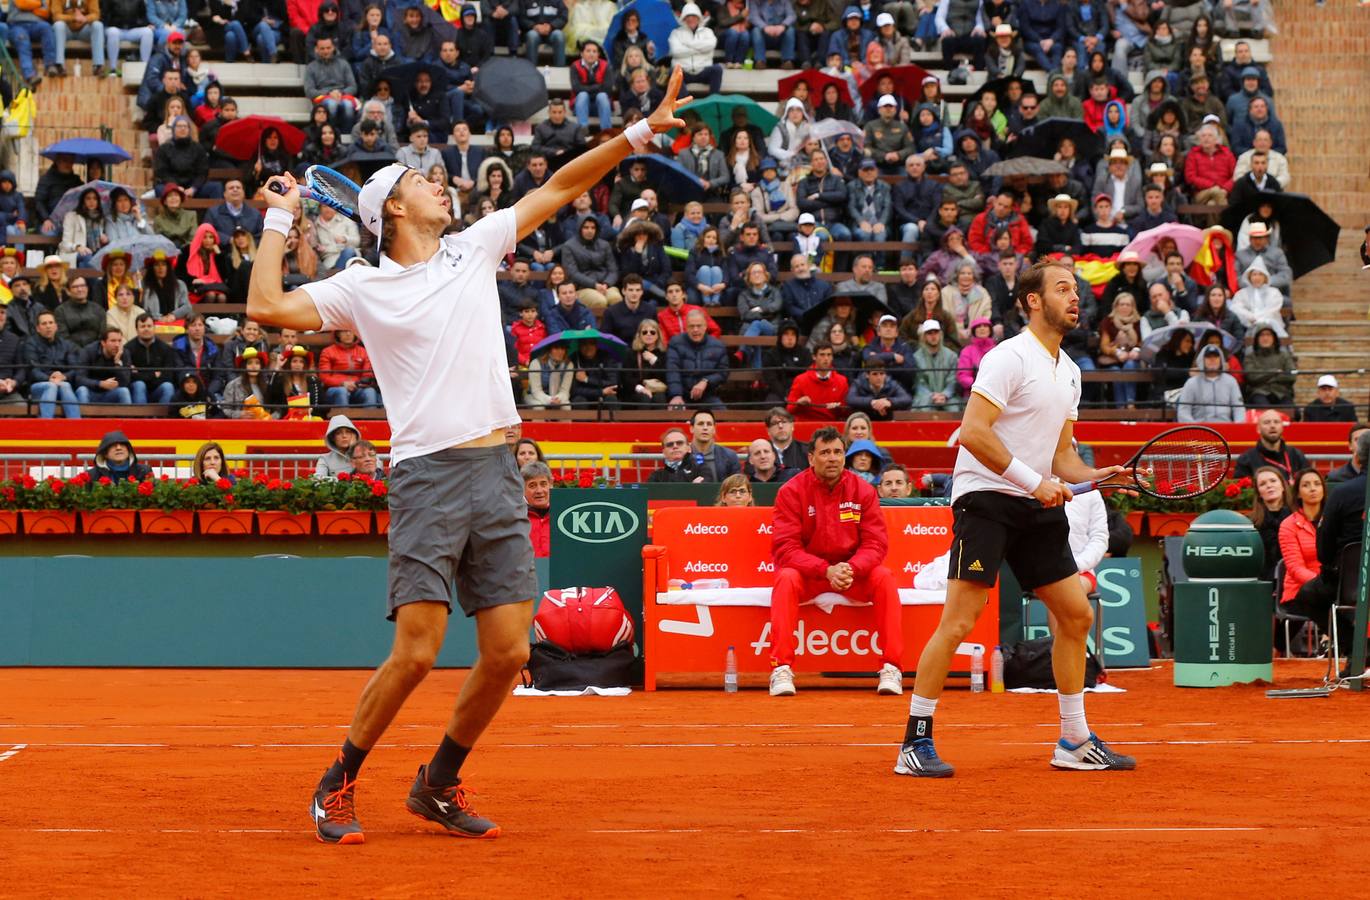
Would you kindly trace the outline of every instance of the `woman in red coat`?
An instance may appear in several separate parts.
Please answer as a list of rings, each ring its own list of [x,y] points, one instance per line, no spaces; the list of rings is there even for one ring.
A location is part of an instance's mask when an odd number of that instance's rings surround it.
[[[1336,595],[1336,584],[1326,584],[1320,575],[1321,566],[1316,552],[1316,535],[1326,493],[1324,477],[1314,468],[1305,468],[1296,473],[1289,491],[1289,504],[1293,511],[1279,526],[1279,545],[1285,568],[1283,583],[1279,587],[1281,608],[1289,613],[1310,618],[1321,627],[1326,627],[1329,609]],[[1277,644],[1283,641],[1283,629],[1276,629]]]

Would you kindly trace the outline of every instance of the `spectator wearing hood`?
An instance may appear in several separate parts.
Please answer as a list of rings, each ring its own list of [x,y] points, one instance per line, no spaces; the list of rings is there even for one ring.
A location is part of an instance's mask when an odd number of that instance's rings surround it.
[[[678,26],[670,32],[669,47],[672,64],[682,67],[687,84],[706,85],[708,94],[718,93],[721,88],[723,68],[712,61],[717,42],[717,35],[707,24],[699,6],[692,1],[682,6]]]
[[[1084,111],[1080,100],[1071,93],[1069,80],[1058,72],[1049,76],[1046,96],[1039,101],[1038,118],[1042,120],[1049,118],[1061,118],[1084,119]]]
[[[866,17],[860,5],[848,5],[843,10],[839,26],[831,34],[828,41],[826,56],[830,59],[835,55],[839,56],[842,66],[848,66],[866,59],[868,46],[876,40],[876,34],[866,26]],[[854,88],[851,92],[853,99],[858,95]]]
[[[344,30],[340,8],[336,0],[323,0],[316,5],[314,21],[301,36],[298,27],[292,28],[292,42],[298,42],[308,55],[308,62],[316,58],[314,52],[318,39],[327,38],[333,41],[335,52],[338,57],[346,57],[349,53],[352,34]],[[296,0],[301,6],[308,0]]]
[[[919,342],[913,358],[917,368],[913,398],[913,408],[920,410],[958,412],[963,404],[958,391],[957,372],[959,363],[958,354],[943,343],[943,332],[941,322],[934,317],[925,320],[918,326]]]
[[[1287,144],[1283,125],[1272,111],[1269,100],[1263,96],[1258,96],[1252,99],[1244,116],[1234,120],[1229,135],[1229,141],[1233,154],[1243,154],[1255,147],[1255,137],[1257,132],[1262,130],[1270,134],[1270,145],[1272,149],[1281,153],[1287,152]]]
[[[142,237],[151,233],[151,228],[145,218],[141,209],[128,191],[121,187],[112,190],[110,196],[110,212],[106,220],[104,233],[110,244],[117,247],[130,245]]]
[[[969,329],[970,339],[960,352],[957,365],[957,379],[961,395],[968,397],[980,365],[985,355],[995,347],[992,322],[988,317],[979,317],[972,321]]]
[[[1147,72],[1143,90],[1133,99],[1128,110],[1128,119],[1133,136],[1139,141],[1147,137],[1148,129],[1155,129],[1155,115],[1165,103],[1173,103],[1179,114],[1178,100],[1169,93],[1166,70],[1154,69]]]
[[[642,279],[644,288],[653,299],[664,299],[664,289],[671,276],[671,265],[665,254],[662,229],[652,221],[634,219],[627,224],[617,238],[617,252],[618,270],[622,275],[635,274]],[[634,205],[647,202],[639,199]]]
[[[1226,367],[1221,348],[1210,345],[1203,348],[1198,359],[1199,371],[1187,379],[1180,393],[1177,405],[1177,420],[1181,422],[1223,422],[1238,423],[1245,420],[1245,408],[1239,387],[1235,379],[1225,371]]]
[[[106,433],[102,438],[94,458],[94,464],[86,473],[91,480],[90,486],[94,487],[100,480],[106,478],[113,482],[120,482],[130,480],[143,481],[154,477],[150,467],[138,461],[132,443],[124,433],[116,430]]]
[[[1248,402],[1255,407],[1289,406],[1294,401],[1294,391],[1296,362],[1291,352],[1281,345],[1278,333],[1269,325],[1260,325],[1255,328],[1253,344],[1243,353],[1242,363]]]
[[[580,301],[593,310],[601,310],[610,304],[621,301],[621,294],[616,285],[619,279],[619,269],[615,253],[609,242],[599,237],[599,223],[594,217],[588,217],[580,223],[578,233],[568,239],[561,249],[562,262],[568,278],[577,288]]]
[[[867,357],[863,365],[863,372],[851,383],[846,398],[846,406],[854,412],[864,412],[874,420],[887,421],[893,419],[894,412],[909,410],[913,404],[913,398],[900,382],[892,377],[879,357]],[[849,450],[855,450],[858,444],[867,442],[857,441]],[[877,464],[879,459],[877,450]]]
[[[1247,115],[1250,103],[1258,97],[1266,100],[1269,114],[1274,115],[1274,104],[1271,94],[1261,88],[1261,71],[1254,66],[1246,66],[1241,69],[1238,89],[1226,98],[1225,109],[1227,121],[1235,124]]]
[[[1240,276],[1241,287],[1231,299],[1229,307],[1248,330],[1257,326],[1270,327],[1280,339],[1288,336],[1282,313],[1284,298],[1280,291],[1270,285],[1270,274],[1263,259],[1258,256]]]
[[[314,477],[318,479],[335,480],[340,473],[352,474],[353,468],[350,451],[352,447],[361,437],[359,430],[346,415],[333,415],[330,420],[324,438],[326,452],[317,459]]]
[[[798,325],[793,319],[785,318],[779,324],[776,344],[762,352],[762,377],[767,389],[767,402],[783,402],[788,396],[794,379],[812,365],[812,357],[801,336]]]
[[[809,118],[802,101],[791,96],[787,101],[780,120],[772,130],[766,141],[766,148],[768,155],[777,165],[778,170],[782,173],[788,173],[795,155],[801,153],[809,135],[810,127]]]
[[[22,193],[17,190],[15,175],[10,169],[0,170],[0,234],[5,235],[21,234],[25,232],[28,221],[26,204]]]

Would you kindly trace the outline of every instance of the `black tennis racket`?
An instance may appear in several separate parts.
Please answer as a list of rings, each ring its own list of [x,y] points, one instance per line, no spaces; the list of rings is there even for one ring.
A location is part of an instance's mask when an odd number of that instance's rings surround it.
[[[298,186],[302,198],[310,199],[331,207],[349,218],[357,219],[360,187],[340,173],[328,167],[320,165],[312,165],[306,170],[304,180]],[[280,182],[272,181],[268,187],[273,191],[284,196],[286,190]]]
[[[1171,500],[1196,497],[1206,493],[1222,483],[1232,462],[1228,443],[1219,432],[1206,426],[1187,425],[1165,431],[1142,446],[1126,465],[1131,474],[1131,479],[1103,482],[1084,482],[1067,486],[1073,494],[1102,489],[1122,489],[1135,490],[1160,499]]]

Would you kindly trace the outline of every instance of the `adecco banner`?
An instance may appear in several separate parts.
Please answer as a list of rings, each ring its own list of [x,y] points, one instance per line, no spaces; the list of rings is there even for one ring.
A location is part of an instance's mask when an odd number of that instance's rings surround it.
[[[633,487],[617,489],[556,489],[551,492],[551,546],[549,582],[551,588],[613,586],[641,627],[642,611],[641,549],[647,540],[647,491]]]
[[[671,581],[725,580],[730,588],[769,588],[773,583],[771,508],[665,508],[655,513],[652,545],[644,553],[644,588],[647,592],[645,640],[647,687],[653,689],[657,672],[721,672],[727,647],[734,646],[740,671],[764,672],[770,669],[770,609],[759,605],[657,604],[656,594],[667,590]],[[880,640],[869,608],[837,606],[829,614],[812,605],[802,606],[797,631],[797,666],[801,671],[872,672],[878,669]],[[947,507],[887,507],[883,510],[891,543],[885,564],[894,572],[901,590],[912,588],[914,574],[949,549],[951,512]],[[919,595],[921,602],[903,605],[904,668],[911,671],[942,614],[940,595]],[[952,666],[959,671],[969,671],[971,650],[978,643],[989,652],[998,640],[997,596],[992,592],[991,601]]]

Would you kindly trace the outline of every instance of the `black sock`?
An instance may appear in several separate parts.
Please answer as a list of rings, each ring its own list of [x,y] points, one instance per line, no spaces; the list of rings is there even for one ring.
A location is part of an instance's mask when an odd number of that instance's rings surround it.
[[[459,744],[444,733],[443,739],[428,766],[427,779],[429,785],[448,785],[458,781],[460,769],[471,749]]]
[[[345,739],[341,749],[333,764],[326,772],[323,777],[322,783],[331,787],[336,787],[347,781],[355,780],[360,769],[369,751],[357,747],[351,743],[350,739]]]
[[[932,716],[909,716],[903,743],[907,745],[923,738],[932,739],[933,720]]]

